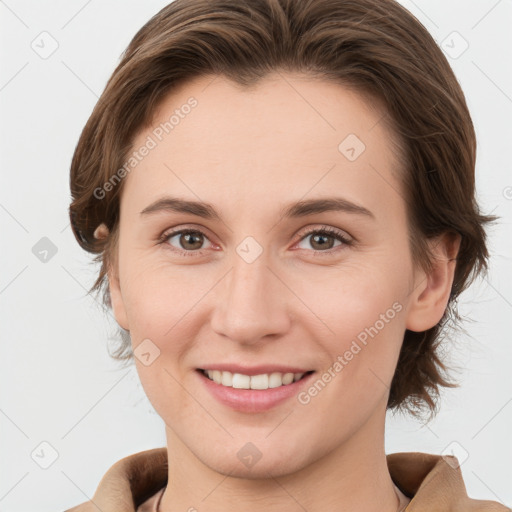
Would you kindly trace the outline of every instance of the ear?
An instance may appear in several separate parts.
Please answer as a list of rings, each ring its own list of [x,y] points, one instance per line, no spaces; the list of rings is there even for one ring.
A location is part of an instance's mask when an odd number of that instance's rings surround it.
[[[107,273],[108,277],[110,297],[114,316],[118,324],[125,330],[129,331],[129,325],[125,307],[120,286],[120,282],[117,270],[110,266]]]
[[[421,332],[429,329],[437,324],[441,319],[447,306],[452,286],[456,265],[456,259],[460,246],[461,237],[458,233],[446,233],[429,241],[434,258],[432,271],[428,274],[423,271],[416,271],[415,276],[414,288],[410,298],[406,324],[406,328],[412,331]]]

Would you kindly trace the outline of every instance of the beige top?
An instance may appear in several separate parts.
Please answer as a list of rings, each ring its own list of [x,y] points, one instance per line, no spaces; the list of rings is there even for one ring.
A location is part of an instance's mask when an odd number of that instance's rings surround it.
[[[414,452],[388,454],[387,459],[388,467],[392,480],[404,496],[410,499],[404,510],[410,512],[512,512],[510,508],[495,501],[477,500],[468,497],[457,459],[453,457]],[[105,512],[156,512],[158,504],[167,483],[168,472],[167,461],[167,447],[162,447],[133,454],[118,461],[110,467],[101,480],[92,499],[65,511],[66,512]],[[402,499],[404,506],[407,500]]]

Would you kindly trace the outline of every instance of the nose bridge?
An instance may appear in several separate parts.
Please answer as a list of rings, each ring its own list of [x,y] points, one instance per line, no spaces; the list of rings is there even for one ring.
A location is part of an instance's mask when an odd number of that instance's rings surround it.
[[[218,299],[212,321],[214,330],[237,341],[247,343],[255,342],[267,335],[280,333],[287,327],[286,300],[284,288],[270,268],[271,263],[264,250],[254,258],[255,247],[251,247],[249,240],[248,245],[241,243],[233,257],[231,270],[218,290],[217,299]]]

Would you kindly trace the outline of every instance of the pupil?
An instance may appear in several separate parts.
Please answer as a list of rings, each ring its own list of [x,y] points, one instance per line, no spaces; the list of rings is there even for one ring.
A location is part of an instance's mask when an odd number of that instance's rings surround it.
[[[186,243],[193,243],[192,244],[194,247],[191,248],[198,248],[201,246],[201,241],[197,235],[195,234],[190,233],[186,233],[181,236],[185,237]],[[195,238],[199,240],[194,244],[193,240]],[[191,247],[183,247],[185,248],[189,248]]]
[[[321,248],[325,248],[325,245],[329,245],[328,242],[318,242],[318,239],[322,239],[330,238],[330,237],[325,235],[319,234],[315,235],[314,235],[313,239],[314,243],[319,243],[319,244]]]

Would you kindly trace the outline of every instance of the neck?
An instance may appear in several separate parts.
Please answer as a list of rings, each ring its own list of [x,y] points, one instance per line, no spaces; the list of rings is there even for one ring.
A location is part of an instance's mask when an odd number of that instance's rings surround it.
[[[329,510],[339,510],[345,512],[396,512],[399,507],[399,500],[388,469],[384,447],[384,430],[385,414],[379,409],[364,425],[328,454],[291,473],[276,477],[269,471],[268,478],[243,478],[220,473],[202,463],[179,439],[168,427],[167,438],[169,458],[168,484],[161,501],[159,512],[198,510],[202,512],[233,512],[242,509],[246,512],[296,512],[300,511],[317,512]]]

